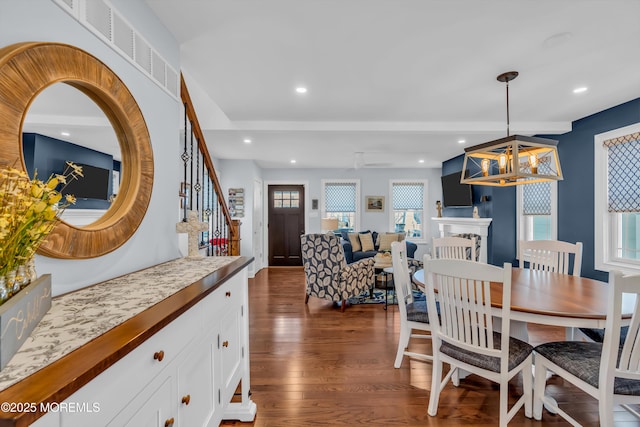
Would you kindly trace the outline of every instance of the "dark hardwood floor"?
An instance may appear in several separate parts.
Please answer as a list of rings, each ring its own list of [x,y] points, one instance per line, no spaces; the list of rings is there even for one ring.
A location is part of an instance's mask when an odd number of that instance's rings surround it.
[[[474,375],[467,377],[457,389],[449,383],[441,396],[437,417],[430,417],[427,412],[432,364],[405,358],[400,369],[393,368],[398,339],[399,317],[397,306],[390,306],[386,312],[381,305],[350,305],[343,314],[328,301],[310,297],[308,305],[304,304],[304,275],[301,268],[265,268],[249,281],[250,317],[251,392],[253,401],[257,404],[257,414],[253,424],[227,421],[222,424],[262,427],[332,426],[498,426],[498,388],[495,384]],[[547,388],[555,398],[585,426],[599,426],[597,402],[592,398],[565,384],[557,377],[552,377]],[[563,339],[565,330],[553,327],[529,326],[531,344]],[[542,421],[527,419],[521,409],[509,426],[569,425],[560,418],[544,411]],[[615,407],[616,426],[640,426],[640,422],[622,408]],[[521,390],[521,384],[516,379],[511,388],[513,403]],[[430,344],[421,343],[410,347],[415,350],[430,351]]]

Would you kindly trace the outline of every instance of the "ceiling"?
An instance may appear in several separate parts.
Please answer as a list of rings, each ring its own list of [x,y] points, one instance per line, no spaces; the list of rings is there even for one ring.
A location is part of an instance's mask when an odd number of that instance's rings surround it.
[[[392,167],[403,168],[440,167],[443,161],[464,153],[463,148],[507,136],[506,86],[495,78],[503,72],[514,70],[521,74],[509,84],[510,134],[561,134],[571,130],[571,122],[640,96],[640,0],[144,0],[180,43],[181,65],[212,155],[221,159],[253,159],[262,168],[337,168]],[[305,85],[309,92],[299,95],[294,88]],[[588,87],[585,93],[573,94],[577,87]]]

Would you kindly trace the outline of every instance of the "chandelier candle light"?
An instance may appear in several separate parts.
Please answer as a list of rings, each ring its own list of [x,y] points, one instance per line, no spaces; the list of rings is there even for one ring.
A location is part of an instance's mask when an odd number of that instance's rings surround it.
[[[557,152],[557,141],[544,138],[516,135],[509,135],[509,82],[518,76],[518,72],[512,71],[498,75],[497,80],[506,84],[507,111],[507,137],[470,147],[465,149],[465,155],[462,171],[468,171],[468,175],[462,174],[460,183],[491,186],[509,186],[541,182],[563,180],[562,174]]]

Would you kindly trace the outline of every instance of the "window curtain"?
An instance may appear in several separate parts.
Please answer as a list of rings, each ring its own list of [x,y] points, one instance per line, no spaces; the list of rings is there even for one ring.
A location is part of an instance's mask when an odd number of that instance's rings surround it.
[[[539,183],[528,184],[523,186],[523,215],[551,215],[551,182],[537,182]]]
[[[356,212],[356,183],[327,183],[325,186],[325,212]]]
[[[608,212],[640,212],[640,132],[637,132],[616,138],[606,140],[602,143],[607,150],[608,164]]]
[[[392,192],[393,210],[422,210],[424,205],[423,197],[424,193],[424,185],[421,183],[394,183],[392,186]]]

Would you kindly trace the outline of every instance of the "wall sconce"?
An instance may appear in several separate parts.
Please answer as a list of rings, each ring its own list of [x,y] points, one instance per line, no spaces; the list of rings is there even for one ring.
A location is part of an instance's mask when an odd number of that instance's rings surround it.
[[[509,136],[509,105],[508,82],[519,76],[517,71],[509,71],[498,76],[497,80],[506,84],[507,100],[507,137],[493,141],[466,148],[462,170],[469,171],[467,176],[462,175],[460,182],[464,184],[469,184],[493,186],[508,186],[538,182],[563,180],[557,150],[557,141],[543,138],[515,135]],[[491,174],[497,170],[498,174]]]

